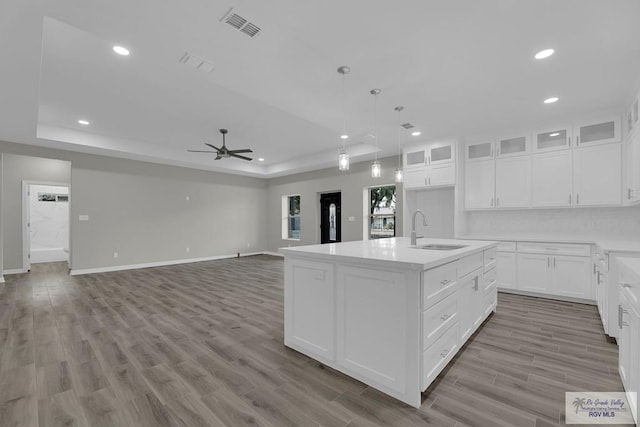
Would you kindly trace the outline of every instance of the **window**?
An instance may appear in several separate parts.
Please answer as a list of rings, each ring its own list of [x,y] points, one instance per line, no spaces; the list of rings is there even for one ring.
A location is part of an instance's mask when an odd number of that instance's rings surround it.
[[[387,186],[385,187],[373,187],[369,189],[369,239],[374,239],[390,237],[395,237],[396,192],[395,186]]]
[[[300,195],[282,196],[282,239],[291,239],[300,240]]]

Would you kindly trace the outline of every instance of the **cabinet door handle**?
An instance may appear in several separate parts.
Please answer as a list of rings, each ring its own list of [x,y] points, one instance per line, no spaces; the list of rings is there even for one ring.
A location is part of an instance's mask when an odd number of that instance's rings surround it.
[[[597,273],[596,269],[597,267],[596,268],[596,263],[593,263],[593,274],[596,274]]]
[[[501,156],[500,155],[500,148],[497,148],[496,151],[497,151],[496,156],[497,157]]]
[[[618,323],[619,329],[622,329],[622,307],[619,303],[618,308]]]
[[[570,193],[569,198],[569,205],[571,205],[572,196]]]
[[[631,288],[632,286],[631,284],[627,283],[621,282],[621,286],[624,288]]]
[[[556,268],[556,259],[554,256],[553,261],[553,267]]]
[[[632,197],[632,189],[630,188],[628,188],[628,199],[629,201]]]
[[[445,358],[448,354],[449,353],[449,349],[444,349],[440,354],[441,358]]]
[[[479,276],[476,276],[474,279],[474,290],[477,291],[478,291],[479,285]]]
[[[569,137],[567,139],[568,145],[570,148],[571,144],[571,138]]]
[[[576,197],[576,205],[579,205],[579,194],[577,194]]]
[[[493,158],[493,148],[491,148],[490,151],[490,158]]]
[[[443,280],[439,283],[443,286],[444,286],[451,282],[449,279],[445,279]]]
[[[496,206],[499,206],[499,198],[497,198],[496,201]]]
[[[430,176],[428,179],[428,184],[431,185],[430,182]]]
[[[441,318],[442,321],[445,321],[452,315],[448,314],[444,314],[446,315],[442,315]]]
[[[548,268],[550,268],[550,264],[551,260],[550,262],[550,257],[548,257]]]
[[[494,201],[493,197],[492,199],[491,197],[491,202],[490,203],[491,207],[493,207]]]
[[[576,146],[578,146],[580,142],[580,137],[578,136],[576,136]]]
[[[601,275],[602,275],[600,271],[598,271],[597,274],[597,285],[600,285],[602,283],[601,280]]]

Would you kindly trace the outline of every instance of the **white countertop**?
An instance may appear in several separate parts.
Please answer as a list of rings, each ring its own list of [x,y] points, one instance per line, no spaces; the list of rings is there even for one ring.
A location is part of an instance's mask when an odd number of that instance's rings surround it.
[[[591,244],[596,245],[605,252],[640,252],[640,239],[626,239],[597,236],[581,235],[582,236],[554,234],[549,235],[539,234],[495,234],[488,235],[482,234],[478,234],[463,236],[459,236],[459,238],[466,239],[472,239],[506,241],[537,242],[560,243]]]
[[[428,269],[456,260],[473,253],[479,252],[496,245],[495,241],[440,239],[422,238],[417,240],[418,245],[431,244],[457,244],[467,246],[461,249],[449,250],[427,250],[410,247],[410,239],[402,237],[362,241],[344,242],[340,243],[280,248],[278,251],[286,255],[296,255],[323,259],[333,261],[340,259],[346,261],[380,266],[384,265],[397,268]]]

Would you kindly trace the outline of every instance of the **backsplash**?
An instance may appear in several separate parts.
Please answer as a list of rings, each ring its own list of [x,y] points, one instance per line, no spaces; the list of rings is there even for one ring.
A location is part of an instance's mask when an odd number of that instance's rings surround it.
[[[537,234],[550,234],[605,237],[625,240],[634,239],[640,239],[640,206],[632,207],[600,208],[549,209],[496,211],[482,211],[466,212],[466,234],[472,235]]]

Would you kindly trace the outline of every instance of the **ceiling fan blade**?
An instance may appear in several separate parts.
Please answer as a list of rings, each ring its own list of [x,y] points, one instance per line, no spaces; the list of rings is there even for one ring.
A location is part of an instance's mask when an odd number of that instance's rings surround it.
[[[222,150],[221,149],[212,145],[213,144],[206,143],[204,144],[218,151]]]
[[[229,153],[252,153],[252,150],[250,149],[240,149],[236,150],[229,150]]]
[[[229,152],[229,155],[233,157],[239,158],[244,160],[251,161],[252,159],[248,157],[243,156]]]
[[[215,154],[218,152],[213,151],[209,151],[195,150],[186,150],[189,152],[206,153],[210,153]]]

